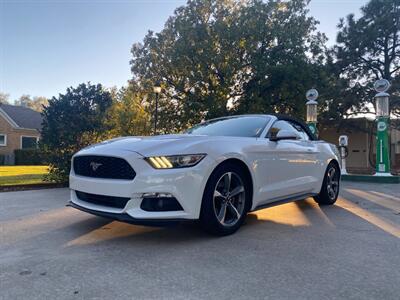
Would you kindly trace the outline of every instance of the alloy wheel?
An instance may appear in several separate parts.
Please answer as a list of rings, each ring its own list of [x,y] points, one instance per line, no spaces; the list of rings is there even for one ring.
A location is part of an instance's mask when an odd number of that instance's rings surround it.
[[[217,218],[220,223],[225,226],[232,226],[236,224],[244,213],[245,205],[245,188],[242,180],[236,173],[232,172],[226,172],[221,176],[216,185],[213,196],[213,201],[214,211]]]
[[[328,170],[327,175],[327,189],[328,195],[331,200],[334,200],[337,196],[339,189],[339,175],[335,167],[332,167]]]

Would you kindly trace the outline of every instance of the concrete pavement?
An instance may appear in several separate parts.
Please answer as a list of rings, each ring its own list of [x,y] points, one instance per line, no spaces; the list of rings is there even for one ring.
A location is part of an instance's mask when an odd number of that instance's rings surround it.
[[[68,189],[61,189],[0,193],[0,299],[215,299],[400,299],[400,184],[342,183],[341,197],[335,206],[319,207],[310,199],[263,210],[249,215],[245,226],[233,236],[218,238],[204,234],[194,223],[167,228],[155,228],[136,226],[112,221],[89,215],[65,206],[68,198]]]

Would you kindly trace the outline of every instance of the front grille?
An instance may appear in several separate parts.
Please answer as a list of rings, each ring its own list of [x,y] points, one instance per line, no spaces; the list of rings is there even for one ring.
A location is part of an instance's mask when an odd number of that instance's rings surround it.
[[[119,197],[100,195],[87,193],[79,191],[75,191],[77,198],[83,201],[98,205],[106,206],[111,207],[117,208],[121,208],[121,209],[125,207],[127,202],[131,199],[129,198],[123,197]]]
[[[73,167],[75,174],[82,176],[98,178],[112,179],[116,179],[133,180],[136,174],[132,168],[127,161],[121,158],[104,156],[96,156],[93,155],[89,156],[78,156],[73,159]]]

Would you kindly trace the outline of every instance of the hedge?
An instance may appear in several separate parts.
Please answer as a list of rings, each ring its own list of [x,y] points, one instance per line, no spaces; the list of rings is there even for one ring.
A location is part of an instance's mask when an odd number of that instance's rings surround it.
[[[15,165],[46,165],[48,164],[47,159],[47,155],[42,151],[38,149],[16,149],[15,151],[14,149],[15,159]]]

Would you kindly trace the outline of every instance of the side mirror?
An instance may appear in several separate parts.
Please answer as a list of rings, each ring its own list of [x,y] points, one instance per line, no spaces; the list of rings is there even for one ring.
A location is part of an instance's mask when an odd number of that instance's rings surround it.
[[[276,142],[280,140],[296,140],[301,139],[301,136],[295,132],[294,131],[286,130],[279,130],[277,134],[270,137],[269,139]]]

